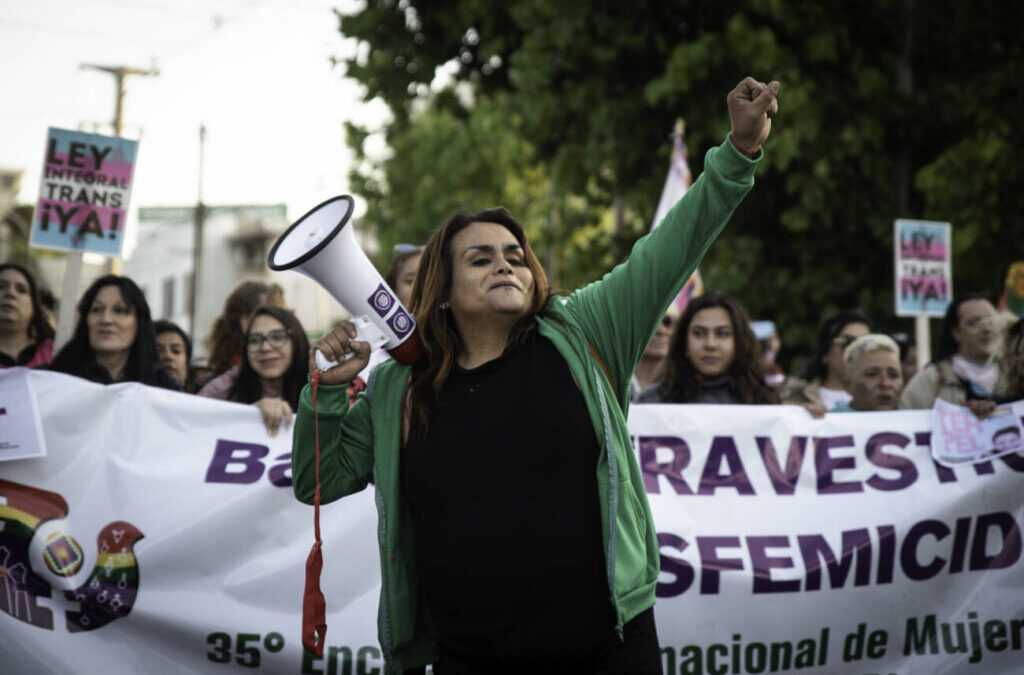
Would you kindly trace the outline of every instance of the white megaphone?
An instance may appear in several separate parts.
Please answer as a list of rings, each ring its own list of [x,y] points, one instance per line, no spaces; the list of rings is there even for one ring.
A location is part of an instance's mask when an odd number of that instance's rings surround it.
[[[368,342],[372,350],[383,346],[398,363],[409,364],[417,361],[424,353],[413,318],[377,271],[355,240],[353,227],[350,222],[353,211],[353,199],[346,194],[326,201],[314,208],[289,227],[275,243],[269,255],[268,265],[273,271],[295,270],[314,280],[351,313],[357,330],[357,340]],[[339,364],[329,361],[318,349],[316,359],[319,370],[326,370]]]

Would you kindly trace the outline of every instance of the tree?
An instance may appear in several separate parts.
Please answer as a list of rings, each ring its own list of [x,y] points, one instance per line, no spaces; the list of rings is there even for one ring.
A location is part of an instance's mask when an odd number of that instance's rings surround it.
[[[736,294],[754,316],[775,319],[791,355],[810,352],[820,317],[839,308],[860,306],[874,318],[877,330],[909,327],[892,315],[892,222],[901,216],[954,222],[954,287],[996,294],[1008,263],[1022,205],[1022,171],[1013,151],[1020,147],[1024,58],[1015,7],[1009,2],[970,7],[950,0],[861,3],[761,0],[691,3],[511,0],[498,7],[479,0],[372,2],[340,24],[343,32],[364,44],[360,56],[346,65],[371,98],[381,98],[396,115],[387,140],[393,149],[419,125],[436,125],[429,115],[415,116],[439,68],[450,74],[449,88],[469,95],[449,97],[449,114],[473,130],[477,117],[505,120],[523,144],[529,138],[529,162],[504,164],[502,183],[527,166],[550,181],[545,210],[523,204],[527,219],[543,223],[553,204],[574,203],[574,215],[553,236],[590,242],[593,255],[576,257],[571,279],[599,276],[643,233],[655,207],[669,149],[667,135],[676,116],[686,117],[693,172],[701,171],[704,152],[729,131],[723,96],[746,73],[782,81],[781,109],[754,188],[704,262],[706,286]],[[396,205],[430,167],[402,162],[386,166],[376,178],[391,191],[380,198]],[[470,201],[479,185],[462,179]]]

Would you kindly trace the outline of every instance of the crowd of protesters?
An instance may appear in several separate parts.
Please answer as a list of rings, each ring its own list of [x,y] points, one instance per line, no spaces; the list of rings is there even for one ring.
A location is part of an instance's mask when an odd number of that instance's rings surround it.
[[[310,341],[277,285],[244,280],[232,291],[205,339],[207,363],[191,365],[192,341],[177,325],[152,319],[144,294],[131,279],[107,274],[91,284],[78,303],[78,320],[70,340],[54,354],[53,326],[29,271],[0,265],[0,351],[7,364],[49,368],[103,385],[136,382],[255,407],[271,436],[295,423],[291,464],[296,498],[318,507],[374,484],[380,513],[382,649],[397,672],[419,672],[432,661],[441,673],[518,672],[536,664],[557,664],[563,672],[661,673],[661,661],[653,610],[659,566],[658,539],[626,421],[625,384],[633,401],[657,404],[796,405],[812,416],[929,407],[937,398],[970,407],[980,417],[1024,393],[1024,319],[1001,318],[987,298],[969,295],[952,303],[942,322],[936,359],[904,381],[911,344],[873,331],[872,319],[855,309],[822,317],[813,354],[800,374],[788,377],[777,361],[785,326],[753,321],[738,298],[712,290],[678,303],[672,297],[699,260],[700,250],[678,251],[685,242],[711,241],[751,186],[754,162],[772,124],[779,85],[746,79],[729,94],[731,138],[708,154],[705,173],[650,237],[639,241],[630,260],[594,284],[565,297],[553,292],[520,224],[502,208],[453,215],[422,247],[398,248],[386,280],[417,317],[424,356],[414,364],[380,362],[373,373],[375,396],[351,396],[371,366],[369,349],[350,321],[339,325],[312,345],[341,364],[310,379]],[[310,564],[303,624],[304,647],[323,650],[324,600],[308,584],[322,564],[318,529]]]
[[[683,315],[676,321],[674,307],[663,319],[638,366],[632,389],[633,402],[765,404],[778,403],[803,406],[815,418],[830,412],[930,409],[937,399],[968,407],[983,417],[998,404],[1024,398],[1024,318],[998,312],[990,301],[980,294],[961,295],[952,302],[942,320],[934,359],[918,370],[916,347],[903,333],[892,336],[872,332],[872,321],[860,310],[845,310],[824,317],[818,329],[815,352],[799,373],[785,378],[775,361],[780,340],[773,322],[750,322],[742,306],[727,294],[711,292],[690,300]],[[763,333],[759,341],[754,329]]]
[[[904,334],[884,335],[872,332],[872,319],[854,308],[824,316],[819,325],[814,352],[800,371],[787,377],[776,361],[780,347],[780,333],[772,321],[752,321],[739,301],[728,294],[710,291],[689,300],[681,314],[675,303],[668,309],[637,366],[630,394],[633,403],[785,404],[802,406],[815,418],[833,412],[931,408],[936,399],[968,407],[983,416],[999,404],[1024,398],[1024,319],[998,312],[984,295],[969,294],[954,298],[941,322],[934,358],[918,371],[916,344]],[[206,358],[193,360],[193,340],[181,327],[167,320],[153,320],[144,293],[130,278],[112,275],[100,276],[83,294],[77,306],[77,321],[70,339],[58,350],[54,349],[55,323],[51,297],[26,268],[12,262],[0,264],[0,368],[22,366],[63,372],[101,384],[134,382],[257,406],[271,435],[290,423],[307,376],[308,334],[287,306],[281,286],[258,280],[242,280],[226,297],[222,311],[205,336]],[[407,304],[423,247],[399,244],[384,279]],[[352,384],[353,395],[365,385],[371,369],[388,357],[382,350]]]

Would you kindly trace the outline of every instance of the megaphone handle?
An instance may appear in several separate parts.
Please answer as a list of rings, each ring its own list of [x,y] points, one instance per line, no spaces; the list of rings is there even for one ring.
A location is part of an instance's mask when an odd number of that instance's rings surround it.
[[[365,316],[360,316],[352,320],[357,332],[355,340],[369,343],[371,351],[385,345],[387,341],[387,336]],[[318,349],[315,353],[316,365],[320,371],[326,371],[353,357],[355,352],[346,352],[342,361],[331,361]]]
[[[339,363],[341,362],[328,360],[321,350],[317,349],[315,352],[315,359],[318,370],[322,371],[326,371],[341,364]],[[345,354],[346,360],[354,354],[350,352]]]

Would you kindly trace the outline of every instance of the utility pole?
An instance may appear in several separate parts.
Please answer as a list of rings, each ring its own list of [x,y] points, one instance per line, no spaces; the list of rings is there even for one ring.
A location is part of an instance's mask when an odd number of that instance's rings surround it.
[[[124,83],[125,77],[129,75],[150,76],[155,76],[159,74],[158,70],[154,68],[147,69],[124,66],[111,66],[92,64],[81,64],[79,68],[95,70],[113,75],[116,83],[114,119],[112,123],[114,135],[120,137],[123,129],[123,103],[125,91]],[[121,259],[112,257],[109,261],[110,273],[121,274]]]
[[[199,152],[198,195],[195,211],[194,239],[193,250],[193,269],[191,289],[190,333],[195,341],[197,321],[201,266],[202,262],[202,249],[203,229],[206,208],[203,199],[204,152],[206,132],[205,125],[201,125],[199,132]]]
[[[62,290],[55,344],[55,349],[59,349],[70,337],[74,319],[74,307],[77,296],[83,261],[83,252],[72,251],[68,253]],[[124,78],[128,75],[158,75],[157,69],[144,69],[121,66],[107,66],[91,64],[80,64],[80,68],[96,70],[114,75],[116,79],[116,94],[113,127],[115,136],[121,136],[124,89]],[[121,274],[121,261],[117,258],[111,258],[108,265],[109,272],[117,274]]]
[[[898,192],[897,199],[898,213],[901,218],[915,217],[912,213],[913,161],[912,155],[914,134],[906,130],[902,147],[898,156],[896,167]],[[897,65],[897,90],[908,102],[914,93],[914,75],[912,62],[914,9],[914,0],[904,0],[903,5],[906,26],[903,38],[903,50]],[[915,316],[915,340],[917,348],[918,367],[922,369],[931,361],[931,339],[929,317],[923,313]],[[910,123],[905,119],[904,124]]]

